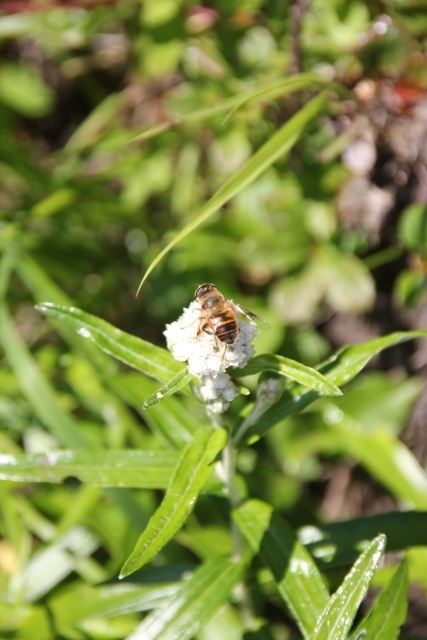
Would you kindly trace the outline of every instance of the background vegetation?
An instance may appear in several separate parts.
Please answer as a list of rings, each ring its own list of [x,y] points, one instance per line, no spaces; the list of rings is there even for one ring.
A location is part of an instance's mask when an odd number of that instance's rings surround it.
[[[427,6],[411,0],[380,2],[328,0],[213,2],[202,6],[174,0],[0,3],[0,424],[0,509],[0,625],[2,637],[26,640],[127,638],[147,612],[169,602],[186,576],[197,567],[209,568],[205,584],[223,584],[222,599],[194,633],[199,639],[300,638],[288,599],[283,602],[266,559],[255,557],[246,573],[246,593],[231,589],[241,577],[217,562],[232,551],[229,502],[212,480],[186,524],[148,565],[119,584],[118,574],[163,495],[180,451],[207,421],[204,409],[187,395],[175,395],[145,411],[142,403],[160,386],[155,367],[144,376],[108,357],[62,322],[46,319],[34,305],[43,301],[75,306],[155,345],[164,346],[163,330],[188,304],[198,283],[214,282],[222,292],[265,318],[272,327],[257,338],[257,352],[273,352],[313,367],[347,343],[365,343],[394,332],[423,329],[426,325],[427,273]],[[322,398],[289,418],[281,409],[252,431],[261,438],[240,448],[236,463],[241,494],[273,506],[309,546],[331,591],[336,589],[365,543],[385,532],[390,552],[372,578],[374,588],[387,585],[395,600],[395,630],[367,637],[392,639],[405,618],[401,638],[427,637],[427,558],[426,395],[424,391],[427,339],[406,340],[400,335],[386,343],[371,342],[366,352],[367,369],[345,388],[343,398]],[[135,299],[141,276],[160,251],[254,155],[287,123],[291,123],[276,158],[270,153],[256,178],[185,238],[156,267]],[[410,583],[407,613],[403,573],[388,582],[405,549]],[[120,457],[123,450],[157,451],[156,465],[149,477],[147,459]],[[235,400],[225,422],[230,428],[242,418],[248,399]],[[185,637],[173,629],[139,637]],[[256,377],[243,381],[254,395]],[[373,602],[369,595],[360,617]],[[328,540],[322,547],[315,531]]]

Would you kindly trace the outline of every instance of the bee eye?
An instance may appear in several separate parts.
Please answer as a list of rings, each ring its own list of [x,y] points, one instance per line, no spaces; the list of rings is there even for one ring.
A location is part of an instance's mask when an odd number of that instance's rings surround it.
[[[201,296],[213,290],[217,290],[216,286],[210,283],[204,283],[206,284],[199,285],[195,293],[195,297],[196,299]]]

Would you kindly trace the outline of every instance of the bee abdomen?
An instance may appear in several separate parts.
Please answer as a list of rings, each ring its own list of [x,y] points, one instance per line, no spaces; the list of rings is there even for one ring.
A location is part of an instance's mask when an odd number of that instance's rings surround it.
[[[239,335],[239,329],[235,321],[229,321],[217,327],[215,332],[215,336],[222,342],[228,344],[233,344],[237,339]]]

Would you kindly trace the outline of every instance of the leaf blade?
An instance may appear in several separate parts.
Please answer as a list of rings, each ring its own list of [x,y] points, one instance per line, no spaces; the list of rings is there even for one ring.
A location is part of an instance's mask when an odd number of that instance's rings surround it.
[[[120,330],[103,320],[74,307],[46,302],[36,305],[36,310],[67,325],[84,338],[89,339],[93,342],[103,351],[130,366],[158,380],[168,382],[182,370],[182,365],[174,360],[168,351]]]
[[[235,372],[235,376],[242,377],[263,371],[274,371],[295,381],[307,387],[318,391],[324,395],[333,396],[338,396],[343,394],[338,387],[329,381],[318,371],[291,359],[282,356],[271,354],[261,354],[252,358],[244,368]]]
[[[192,380],[194,376],[187,371],[187,367],[185,367],[165,385],[149,396],[145,401],[143,406],[145,409],[158,403],[164,398],[174,394],[188,384]]]
[[[275,133],[235,174],[228,179],[220,188],[205,204],[196,215],[167,245],[150,264],[144,275],[138,288],[138,293],[149,275],[166,254],[179,242],[217,211],[229,200],[251,183],[279,158],[287,152],[295,143],[309,122],[318,115],[325,105],[328,92],[324,91],[307,104]]]
[[[167,601],[164,605],[145,618],[141,624],[126,640],[187,640],[193,638],[215,612],[228,598],[234,585],[242,578],[246,565],[242,562],[233,562],[225,558],[218,557],[209,561],[198,569],[191,578],[182,585],[177,594]]]
[[[77,478],[82,482],[98,487],[122,487],[163,489],[167,487],[179,457],[178,452],[172,451],[111,450],[107,451],[81,450],[63,450],[44,454],[33,454],[16,456],[10,455],[0,455],[0,479],[15,482],[43,482],[58,483],[71,476]]]
[[[358,608],[368,589],[371,580],[385,549],[386,543],[386,537],[382,534],[375,538],[357,560],[339,588],[330,599],[318,622],[313,640],[345,640]]]
[[[361,344],[345,346],[318,367],[318,371],[334,384],[339,387],[344,385],[355,377],[372,357],[381,351],[394,345],[419,337],[427,336],[427,331],[423,330],[418,331],[398,332]],[[247,431],[243,440],[247,441],[254,437],[259,438],[270,428],[279,421],[302,410],[320,397],[318,392],[305,389],[299,384],[295,384],[284,391],[281,399],[261,416]]]
[[[398,567],[386,586],[377,598],[373,606],[365,618],[361,622],[352,636],[350,640],[355,640],[362,632],[366,632],[363,637],[367,640],[397,640],[401,625],[405,622],[408,605],[406,596],[409,585],[409,579],[407,565],[403,561]]]
[[[133,551],[126,561],[121,571],[120,577],[122,578],[132,573],[149,561],[173,536],[182,526],[194,507],[196,499],[208,480],[213,471],[213,462],[226,443],[227,433],[221,429],[214,430],[201,430],[187,446],[179,460],[162,503],[150,520],[145,531],[141,535]]]
[[[79,432],[73,418],[61,408],[54,393],[42,374],[27,348],[13,328],[11,319],[5,304],[0,304],[0,340],[8,360],[15,372],[24,393],[44,424],[59,440],[67,446],[75,448],[87,446],[86,439]]]
[[[298,624],[305,638],[310,640],[316,625],[317,620],[327,605],[329,598],[329,594],[315,563],[308,552],[299,541],[294,531],[287,524],[269,505],[258,500],[249,500],[233,512],[233,517],[252,547],[254,551],[259,553],[264,563],[269,567],[273,574],[279,591]]]

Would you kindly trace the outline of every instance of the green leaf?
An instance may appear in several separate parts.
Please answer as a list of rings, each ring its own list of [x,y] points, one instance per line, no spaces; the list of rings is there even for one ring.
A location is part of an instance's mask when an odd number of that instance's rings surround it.
[[[134,549],[122,569],[120,576],[122,578],[134,572],[146,563],[171,539],[184,523],[193,509],[197,498],[213,471],[215,458],[225,445],[227,434],[222,428],[213,430],[201,430],[189,444],[183,452],[174,472],[162,503],[150,520],[146,529],[140,537]]]
[[[409,585],[409,579],[407,565],[403,562],[397,568],[391,579],[377,598],[373,606],[366,617],[359,625],[354,633],[351,637],[351,640],[356,640],[365,631],[364,640],[398,640],[400,626],[405,622],[408,605],[406,596]]]
[[[385,535],[378,535],[370,544],[357,560],[339,588],[333,595],[329,601],[319,620],[315,631],[314,640],[345,640],[361,602],[366,594],[373,575],[377,568],[386,546],[386,539]]]
[[[233,587],[241,580],[246,567],[245,562],[234,562],[225,558],[214,558],[203,565],[196,571],[190,580],[184,582],[178,592],[163,605],[148,616],[127,640],[189,640],[194,637],[203,626],[228,598]]]
[[[41,598],[73,571],[74,571],[80,559],[89,557],[98,547],[99,543],[89,530],[81,526],[71,529],[51,544],[34,554],[26,567],[23,577],[23,597],[26,602],[33,602]]]
[[[0,101],[25,116],[38,118],[49,113],[53,106],[55,99],[55,94],[52,90],[34,70],[29,66],[20,66],[13,64],[3,64],[0,73]]]
[[[158,489],[166,488],[170,480],[179,457],[179,453],[172,451],[148,451],[128,450],[124,451],[116,450],[105,451],[83,450],[66,450],[39,454],[15,456],[11,455],[0,455],[0,480],[6,480],[16,482],[46,482],[51,483],[60,482],[69,477],[76,477],[82,482],[99,487],[126,487]]]
[[[242,377],[263,371],[274,371],[321,393],[330,396],[340,396],[342,393],[339,388],[325,378],[322,374],[315,370],[296,361],[281,356],[270,354],[261,354],[261,355],[253,357],[245,367],[233,373],[238,377]]]
[[[61,408],[53,391],[42,375],[37,365],[24,344],[15,331],[5,305],[0,304],[0,340],[8,360],[15,372],[24,393],[42,421],[51,432],[65,445],[73,448],[84,447],[87,443],[86,439],[80,434],[73,419]]]
[[[107,618],[119,615],[125,615],[133,612],[149,610],[162,605],[176,593],[179,587],[178,583],[159,586],[126,584],[103,585],[98,587],[92,587],[85,585],[74,586],[55,596],[49,600],[49,609],[53,614],[56,628],[61,632],[75,628],[77,624],[83,620],[99,617]]]
[[[355,458],[380,482],[393,493],[394,497],[411,502],[417,509],[427,509],[427,475],[410,450],[393,434],[381,424],[378,426],[373,422],[369,431],[365,430],[362,425],[345,414],[337,407],[331,407],[331,411],[325,410],[326,417],[330,412],[331,418],[329,427],[337,437],[337,446],[346,454]]]
[[[138,288],[138,293],[149,275],[166,254],[180,241],[188,235],[233,197],[250,184],[277,160],[290,150],[311,121],[324,109],[329,92],[325,91],[313,99],[291,118],[233,175],[229,178],[201,209],[196,215],[168,244],[150,264]]]
[[[162,400],[165,397],[172,395],[178,391],[186,385],[193,379],[193,375],[188,373],[186,366],[173,378],[165,385],[159,389],[153,394],[148,397],[145,401],[143,407],[147,408],[156,404]]]
[[[213,106],[203,108],[186,115],[178,116],[172,119],[150,127],[131,139],[130,142],[141,142],[158,135],[180,124],[201,121],[216,115],[229,112],[224,121],[228,120],[235,111],[254,99],[260,98],[264,100],[268,98],[271,100],[277,97],[299,90],[320,85],[330,84],[330,81],[326,80],[318,75],[306,73],[292,75],[284,79],[270,81],[244,92],[223,100]]]
[[[269,505],[258,500],[250,500],[233,512],[233,517],[255,552],[259,553],[263,561],[272,571],[277,587],[305,638],[309,640],[312,636],[318,619],[328,603],[329,594],[318,569],[310,554],[299,541],[295,533],[291,528]]]
[[[414,203],[405,209],[401,217],[399,225],[399,234],[406,248],[417,251],[423,254],[427,251],[427,208],[425,204],[419,203]]]
[[[361,344],[345,346],[325,362],[318,367],[318,371],[331,382],[339,387],[344,385],[354,378],[364,367],[371,358],[382,350],[397,344],[419,337],[427,336],[427,331],[410,331],[408,332],[398,332]],[[289,416],[300,412],[321,396],[317,391],[309,390],[296,382],[285,390],[280,400],[263,414],[248,430],[244,438],[247,442],[254,437],[259,438],[270,428],[279,421]]]
[[[75,308],[46,302],[36,306],[37,309],[46,315],[66,324],[84,338],[89,339],[105,352],[128,365],[158,380],[168,382],[181,372],[182,365],[174,360],[167,350],[163,349],[141,339],[121,331],[102,319]]]
[[[400,551],[416,546],[427,546],[427,512],[405,512],[398,511],[366,517],[353,519],[346,521],[320,525],[303,527],[297,532],[300,540],[309,550],[323,570],[348,566],[352,564],[359,553],[366,540],[372,539],[382,532],[387,536],[387,550],[392,551]]]
[[[202,426],[192,413],[183,402],[171,397],[166,398],[163,402],[159,403],[148,410],[144,410],[144,398],[153,393],[154,383],[147,378],[138,374],[131,373],[124,375],[116,376],[109,379],[109,387],[125,402],[134,408],[143,418],[153,432],[165,446],[171,445],[176,448],[183,449],[191,440],[196,431]]]

